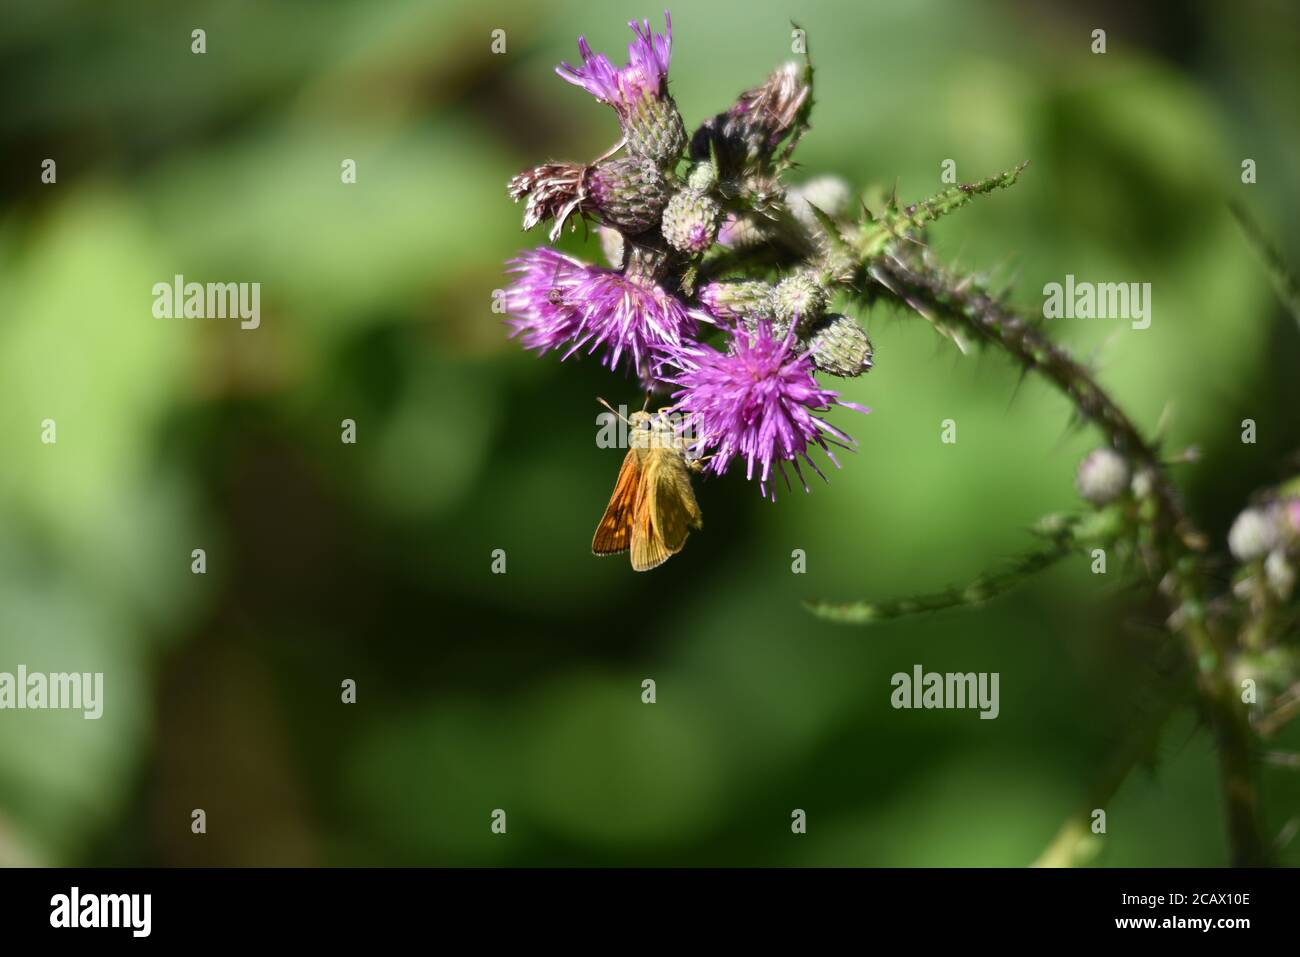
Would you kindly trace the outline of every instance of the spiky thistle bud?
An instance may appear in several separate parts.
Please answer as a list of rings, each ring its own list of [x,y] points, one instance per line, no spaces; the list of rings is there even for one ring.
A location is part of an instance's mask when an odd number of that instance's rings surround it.
[[[671,187],[660,169],[653,161],[632,155],[600,163],[592,169],[588,184],[588,202],[598,221],[630,235],[645,231],[657,223],[671,195]]]
[[[687,183],[689,188],[701,194],[706,194],[714,190],[718,183],[718,174],[715,164],[710,160],[694,164],[690,169],[687,178]]]
[[[872,368],[873,349],[866,333],[854,318],[842,314],[828,313],[810,328],[806,341],[814,366],[820,371],[843,377],[857,377]]]
[[[1130,469],[1126,460],[1119,453],[1108,447],[1102,447],[1088,454],[1081,462],[1077,472],[1076,485],[1081,497],[1095,506],[1103,506],[1119,498],[1128,488],[1130,480]]]
[[[575,211],[587,215],[599,224],[610,226],[630,235],[645,231],[657,223],[672,191],[663,173],[653,161],[633,156],[624,156],[588,166],[565,163],[548,163],[518,175],[509,182],[508,190],[515,203],[527,195],[523,226],[526,231],[546,219],[553,219],[552,240],[558,237],[567,218]]]
[[[726,322],[771,322],[774,317],[771,298],[773,287],[762,280],[725,280],[707,284],[698,291],[698,298],[707,311],[717,319]]]
[[[792,323],[804,329],[808,329],[824,315],[829,299],[829,290],[810,272],[798,272],[778,282],[773,295],[774,312],[778,325],[788,329]]]
[[[686,145],[686,134],[682,118],[673,99],[666,95],[660,98],[646,97],[635,101],[633,108],[623,119],[623,127],[629,151],[652,160],[664,168],[670,168],[678,162]]]
[[[661,225],[661,231],[665,239],[676,249],[688,255],[697,255],[708,249],[716,239],[722,215],[721,207],[713,198],[687,187],[675,193],[664,208]]]

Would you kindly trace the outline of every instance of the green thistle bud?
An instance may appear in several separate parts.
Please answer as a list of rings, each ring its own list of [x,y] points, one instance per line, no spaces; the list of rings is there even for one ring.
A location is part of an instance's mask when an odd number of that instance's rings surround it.
[[[1104,447],[1095,450],[1085,457],[1078,468],[1076,485],[1081,497],[1094,505],[1101,506],[1117,500],[1128,489],[1130,480],[1130,468],[1124,457],[1112,449]]]
[[[807,329],[824,315],[829,299],[828,289],[813,275],[801,272],[790,276],[780,282],[776,287],[773,298],[776,319],[787,328],[792,322]]]
[[[806,343],[809,348],[814,366],[821,371],[844,377],[857,377],[872,368],[873,349],[867,335],[855,319],[846,315],[829,313],[811,327]]]
[[[600,163],[590,171],[587,184],[588,198],[582,208],[591,210],[597,221],[629,234],[639,233],[655,226],[671,194],[671,188],[658,166],[651,160],[629,156]]]
[[[772,322],[774,317],[771,300],[773,286],[759,280],[730,280],[710,283],[700,289],[698,295],[700,302],[715,318],[725,321],[745,321],[749,323],[760,321]]]
[[[721,208],[715,200],[690,189],[683,189],[672,196],[664,210],[661,225],[662,236],[676,249],[691,256],[702,253],[712,245],[716,238],[721,219]]]
[[[675,165],[680,158],[686,145],[686,134],[681,116],[671,96],[658,97],[646,96],[635,100],[623,121],[627,149],[637,156],[649,159],[666,169]]]
[[[687,182],[690,189],[701,194],[707,194],[715,188],[718,182],[718,176],[717,169],[711,161],[703,161],[692,166],[688,174]]]

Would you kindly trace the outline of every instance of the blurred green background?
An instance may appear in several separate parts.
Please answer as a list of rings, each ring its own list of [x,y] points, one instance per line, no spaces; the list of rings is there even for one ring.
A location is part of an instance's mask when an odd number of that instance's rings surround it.
[[[834,417],[861,442],[827,484],[768,503],[738,474],[697,486],[707,525],[676,559],[649,575],[588,553],[621,453],[595,447],[597,396],[638,405],[638,389],[594,363],[525,355],[490,308],[507,257],[545,237],[524,234],[503,186],[514,172],[549,158],[591,160],[616,139],[614,114],[552,74],[582,33],[622,64],[630,17],[662,18],[660,7],[620,3],[422,2],[0,3],[0,669],[104,671],[105,717],[89,722],[74,712],[0,712],[0,864],[611,864],[1020,865],[1031,861],[1171,694],[1161,610],[1116,569],[1098,579],[1079,558],[992,607],[860,630],[818,622],[799,607],[802,597],[882,598],[960,583],[1032,543],[1025,529],[1044,513],[1074,507],[1073,468],[1097,436],[1068,428],[1066,402],[995,355],[961,358],[924,323],[883,310],[860,316],[876,343],[876,369],[843,391],[875,411]],[[1017,301],[1038,309],[1043,284],[1065,278],[1153,283],[1153,325],[1062,319],[1051,330],[1100,365],[1102,378],[1147,430],[1166,414],[1170,449],[1199,444],[1202,460],[1177,471],[1202,522],[1219,540],[1249,491],[1281,478],[1300,439],[1300,331],[1286,318],[1223,203],[1238,197],[1300,262],[1297,83],[1300,23],[1294,3],[736,2],[677,6],[671,84],[690,129],[790,56],[790,18],[806,29],[818,72],[814,127],[800,146],[801,177],[830,172],[916,200],[937,191],[945,158],[965,182],[1032,160],[1019,186],[975,203],[934,230],[939,253],[1017,284]],[[1186,706],[1110,803],[1101,865],[1215,865],[1227,861],[1210,740]],[[1000,672],[1001,717],[890,709],[890,676],[920,663],[928,670]],[[262,327],[151,316],[152,285],[179,273],[194,281],[261,281]],[[1264,807],[1272,834],[1300,814],[1300,773],[1266,770]],[[596,241],[578,232],[564,247],[597,258]],[[207,549],[208,574],[190,574],[191,548]],[[1258,445],[1239,443],[1242,418],[1258,421]],[[207,811],[208,834],[190,834],[192,808]],[[508,835],[489,832],[494,808],[508,811]],[[1240,184],[1242,159],[1257,161],[1258,184]],[[1092,29],[1107,29],[1108,53],[1090,53]],[[808,834],[791,835],[793,808],[807,810]],[[944,418],[958,422],[957,445],[939,443]],[[57,445],[39,442],[44,418],[57,420]],[[207,54],[190,53],[192,29],[207,30]],[[357,421],[357,444],[340,443],[342,419]],[[343,159],[357,161],[358,183],[340,184]],[[44,158],[57,160],[57,184],[40,183]],[[489,573],[496,548],[507,551],[507,575]],[[794,548],[807,551],[807,574],[790,573]],[[657,704],[641,704],[643,679],[657,681]],[[490,53],[492,30],[506,30],[507,53]],[[340,703],[345,678],[357,681],[357,704]]]

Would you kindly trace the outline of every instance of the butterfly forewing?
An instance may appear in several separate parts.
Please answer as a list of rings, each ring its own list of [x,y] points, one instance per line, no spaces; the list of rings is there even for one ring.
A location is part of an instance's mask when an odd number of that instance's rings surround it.
[[[631,563],[634,571],[644,571],[654,568],[666,561],[673,553],[666,546],[657,529],[654,517],[655,511],[654,488],[651,482],[651,468],[647,468],[641,482],[641,490],[632,526]]]
[[[613,555],[628,550],[631,544],[633,522],[643,472],[635,449],[629,449],[618,475],[613,493],[593,537],[592,550],[595,555]]]

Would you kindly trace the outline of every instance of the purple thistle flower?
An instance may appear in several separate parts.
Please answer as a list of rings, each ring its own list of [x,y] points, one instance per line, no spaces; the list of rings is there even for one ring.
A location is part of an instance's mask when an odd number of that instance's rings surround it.
[[[670,360],[681,371],[669,379],[682,388],[674,394],[674,409],[685,413],[685,430],[694,437],[693,454],[713,453],[705,469],[721,475],[735,457],[746,459],[746,477],[752,479],[758,463],[760,487],[766,497],[773,467],[790,485],[783,466],[790,462],[806,492],[808,487],[800,467],[800,458],[825,480],[825,476],[808,454],[809,446],[819,446],[838,469],[839,465],[829,445],[852,448],[852,439],[814,414],[838,405],[866,413],[868,408],[840,400],[837,392],[821,388],[815,377],[810,355],[797,351],[792,337],[774,338],[768,324],[760,321],[754,334],[738,328],[729,350],[723,353],[704,344],[672,351]]]
[[[662,347],[678,347],[697,333],[696,317],[679,301],[654,283],[595,267],[589,267],[577,293],[582,304],[580,323],[571,353],[590,342],[589,354],[602,347],[605,351],[605,365],[615,367],[624,351],[629,352],[635,369],[643,370],[647,361]]]
[[[516,278],[505,290],[505,307],[512,336],[521,335],[524,347],[543,353],[557,348],[572,339],[578,327],[578,318],[574,305],[573,291],[584,268],[581,262],[549,248],[542,247],[530,251],[508,262],[507,272],[515,274]]]
[[[588,354],[603,350],[603,363],[613,369],[627,353],[635,370],[644,374],[662,349],[679,348],[696,334],[699,315],[652,281],[589,265],[544,246],[528,252],[511,261],[509,271],[518,276],[506,290],[505,303],[514,335],[521,335],[524,347],[544,352],[568,345],[564,360],[586,345]]]
[[[636,37],[628,46],[628,64],[617,69],[604,54],[594,54],[584,37],[578,40],[583,60],[581,66],[576,67],[566,62],[555,69],[563,79],[589,91],[598,101],[612,106],[618,115],[623,135],[623,143],[631,155],[650,159],[665,169],[674,167],[686,144],[686,134],[680,113],[668,92],[667,81],[671,47],[671,19],[665,10],[666,30],[664,34],[653,34],[648,21],[628,23]]]
[[[557,74],[567,81],[586,90],[599,101],[612,106],[624,117],[631,113],[637,102],[645,98],[659,98],[665,95],[671,48],[671,18],[665,10],[666,30],[664,34],[652,34],[648,20],[628,22],[636,37],[628,46],[628,65],[617,70],[606,55],[594,53],[584,37],[579,38],[578,43],[583,63],[576,67],[566,62],[556,68]]]

